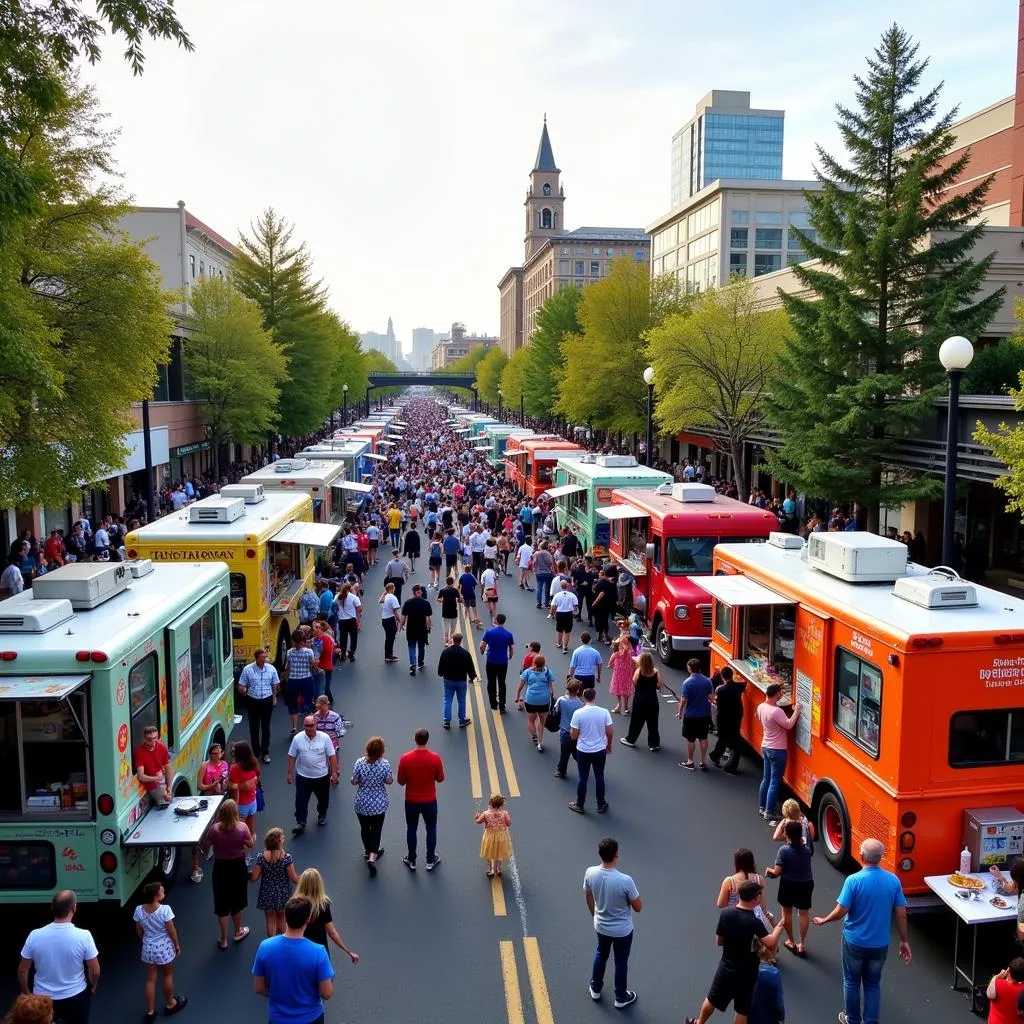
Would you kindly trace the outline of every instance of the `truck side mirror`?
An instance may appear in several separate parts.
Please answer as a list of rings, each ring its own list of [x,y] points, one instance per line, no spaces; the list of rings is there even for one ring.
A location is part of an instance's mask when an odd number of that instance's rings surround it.
[[[645,550],[646,558],[651,561],[656,560],[657,549],[655,543],[647,543]]]

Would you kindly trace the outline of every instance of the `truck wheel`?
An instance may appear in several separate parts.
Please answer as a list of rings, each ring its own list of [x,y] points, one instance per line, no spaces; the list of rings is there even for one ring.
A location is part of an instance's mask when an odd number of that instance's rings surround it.
[[[654,644],[661,662],[667,666],[672,666],[677,662],[676,653],[672,647],[671,638],[665,629],[663,622],[660,619],[656,621],[654,629]]]
[[[824,793],[818,805],[817,822],[818,838],[824,849],[826,858],[833,866],[843,871],[851,862],[851,826],[848,814],[843,802],[834,791],[830,790]]]
[[[182,847],[177,846],[158,847],[155,874],[156,879],[168,890],[172,888],[176,880],[181,861]],[[186,782],[181,782],[173,792],[173,798],[190,796],[190,790]],[[162,813],[171,813],[169,810]]]

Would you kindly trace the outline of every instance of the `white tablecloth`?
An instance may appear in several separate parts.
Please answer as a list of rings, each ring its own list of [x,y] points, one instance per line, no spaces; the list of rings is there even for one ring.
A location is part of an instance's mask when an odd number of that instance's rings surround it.
[[[997,893],[991,888],[991,875],[987,872],[982,873],[973,873],[972,876],[985,882],[985,889],[977,892],[977,898],[971,893],[971,899],[964,899],[956,894],[963,891],[951,885],[948,880],[949,875],[925,876],[924,882],[962,921],[969,925],[976,925],[1016,919],[1016,896]],[[1005,908],[999,908],[992,905],[990,899],[999,894],[1009,905]]]

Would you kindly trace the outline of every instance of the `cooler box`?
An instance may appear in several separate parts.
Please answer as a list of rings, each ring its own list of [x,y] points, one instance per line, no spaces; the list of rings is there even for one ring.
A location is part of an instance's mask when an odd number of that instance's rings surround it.
[[[1017,859],[1024,854],[1024,814],[1015,807],[1002,807],[967,809],[964,813],[964,829],[961,850],[965,845],[971,853],[971,872],[981,872],[994,865],[1005,871]]]

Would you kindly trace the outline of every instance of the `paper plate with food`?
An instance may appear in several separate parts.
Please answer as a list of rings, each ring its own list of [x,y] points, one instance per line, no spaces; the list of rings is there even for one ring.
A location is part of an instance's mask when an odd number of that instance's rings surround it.
[[[949,876],[947,880],[953,886],[960,889],[974,891],[980,891],[985,889],[985,882],[978,878],[957,872]]]

